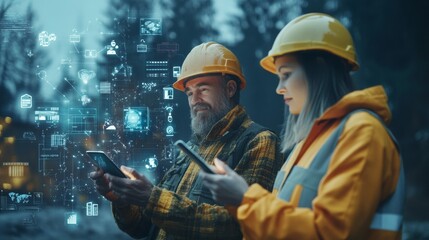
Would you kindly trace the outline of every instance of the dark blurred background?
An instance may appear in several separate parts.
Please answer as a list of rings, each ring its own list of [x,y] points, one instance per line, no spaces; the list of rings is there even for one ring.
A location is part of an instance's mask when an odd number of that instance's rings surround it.
[[[323,12],[336,17],[350,30],[354,38],[361,69],[352,76],[358,89],[381,84],[387,91],[393,116],[390,128],[399,141],[407,179],[407,199],[404,234],[404,239],[429,239],[429,144],[429,59],[429,16],[429,0],[363,0],[359,1],[347,0],[229,0],[206,1],[188,0],[162,0],[56,1],[52,0],[26,1],[0,0],[0,237],[5,236],[9,239],[36,238],[45,239],[66,238],[129,238],[116,228],[109,211],[109,203],[97,195],[86,174],[91,170],[83,151],[90,149],[104,150],[118,163],[134,167],[148,176],[156,183],[175,158],[171,143],[178,139],[186,139],[190,136],[188,107],[184,93],[169,90],[181,63],[188,52],[199,43],[212,40],[222,43],[233,51],[240,59],[248,84],[241,96],[241,102],[254,120],[278,132],[282,127],[284,105],[282,99],[274,93],[278,80],[259,66],[259,60],[266,55],[280,29],[293,18],[308,12]],[[98,214],[88,215],[88,203],[97,204]],[[52,225],[58,225],[58,232],[54,232]]]

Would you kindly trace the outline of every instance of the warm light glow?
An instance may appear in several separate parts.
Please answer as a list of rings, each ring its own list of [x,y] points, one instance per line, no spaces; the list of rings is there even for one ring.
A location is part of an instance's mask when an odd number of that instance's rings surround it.
[[[14,137],[7,137],[5,138],[4,139],[5,143],[12,144],[14,143],[15,139]]]
[[[9,166],[9,177],[23,177],[24,175],[24,166]]]
[[[12,183],[15,189],[16,188],[20,188],[22,185],[24,181],[24,178],[18,177],[13,177],[12,179]]]
[[[3,189],[6,190],[11,190],[12,189],[12,185],[9,183],[3,183],[2,186]]]
[[[5,117],[5,123],[10,124],[12,122],[12,118],[10,117]]]

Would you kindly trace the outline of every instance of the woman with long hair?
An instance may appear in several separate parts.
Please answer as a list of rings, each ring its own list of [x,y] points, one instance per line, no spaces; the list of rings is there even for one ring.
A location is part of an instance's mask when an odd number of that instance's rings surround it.
[[[219,174],[201,173],[206,187],[210,189],[214,199],[220,203],[226,205],[239,222],[245,239],[401,239],[402,213],[404,202],[404,176],[397,144],[393,136],[385,126],[390,121],[391,115],[383,87],[377,86],[362,90],[354,90],[350,75],[350,71],[356,71],[359,67],[352,38],[348,30],[337,20],[326,14],[312,13],[298,17],[285,26],[277,36],[269,53],[261,62],[262,67],[268,71],[277,75],[279,80],[276,92],[283,96],[287,108],[288,116],[285,120],[282,147],[284,152],[291,152],[287,160],[276,178],[273,191],[254,184],[250,186],[238,175],[220,160],[216,158],[214,170]]]

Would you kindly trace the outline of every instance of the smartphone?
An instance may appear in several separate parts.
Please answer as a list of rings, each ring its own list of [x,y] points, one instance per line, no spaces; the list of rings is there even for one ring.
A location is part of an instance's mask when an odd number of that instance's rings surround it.
[[[126,176],[114,162],[102,151],[86,151],[86,153],[91,159],[93,164],[98,167],[102,169],[104,172],[118,177],[127,178]]]
[[[212,174],[216,174],[215,173],[209,166],[202,157],[190,148],[184,141],[180,140],[179,140],[174,143],[177,147],[178,147],[194,161],[204,172]]]

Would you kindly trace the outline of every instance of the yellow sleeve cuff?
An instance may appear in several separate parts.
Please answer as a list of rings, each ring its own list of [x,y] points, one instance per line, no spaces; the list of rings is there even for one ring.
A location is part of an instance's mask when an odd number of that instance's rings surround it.
[[[243,197],[243,199],[241,205],[251,202],[253,202],[264,196],[268,194],[270,194],[270,192],[263,188],[261,185],[257,184],[252,184],[249,188],[245,193]]]
[[[225,207],[229,213],[233,218],[237,219],[237,212],[240,207],[246,205],[250,204],[254,202],[261,197],[269,193],[268,191],[264,189],[261,185],[255,183],[251,185],[245,193],[243,197],[243,199],[239,206],[234,206],[230,205]]]

